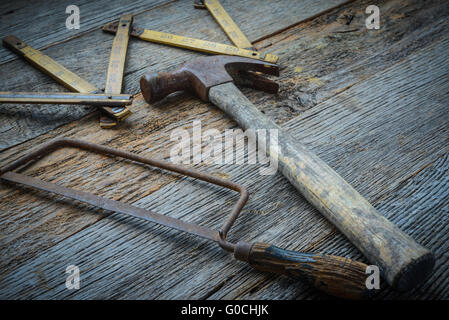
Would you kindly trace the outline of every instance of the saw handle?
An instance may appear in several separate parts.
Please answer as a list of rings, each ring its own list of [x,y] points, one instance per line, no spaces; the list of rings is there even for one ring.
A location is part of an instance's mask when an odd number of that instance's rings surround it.
[[[168,95],[177,91],[189,90],[191,86],[191,82],[189,78],[189,74],[183,71],[173,71],[175,72],[168,73],[162,72],[158,73],[146,74],[140,78],[140,85],[144,99],[149,103],[153,103],[161,100]]]
[[[272,272],[285,275],[296,280],[303,280],[320,290],[334,296],[349,299],[360,299],[370,297],[371,291],[366,288],[366,280],[368,276],[366,272],[368,266],[363,263],[346,258],[337,256],[312,253],[304,253],[296,251],[285,250],[269,244],[257,242],[251,245],[239,242],[236,247],[236,250],[234,254],[237,259],[246,261],[255,269],[261,271]]]

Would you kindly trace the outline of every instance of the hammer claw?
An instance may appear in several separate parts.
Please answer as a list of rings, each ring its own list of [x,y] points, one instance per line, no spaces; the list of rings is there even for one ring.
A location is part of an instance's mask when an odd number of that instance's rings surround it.
[[[220,56],[224,64],[226,70],[231,74],[235,71],[252,71],[266,74],[270,75],[279,76],[279,65],[263,61],[243,57],[229,56]]]
[[[235,81],[239,84],[247,86],[267,92],[274,93],[278,92],[278,85],[272,81],[263,77],[255,72],[278,76],[279,74],[279,65],[248,58],[233,56],[219,55],[215,56],[203,57],[184,64],[181,68],[170,73],[148,74],[143,76],[140,82],[143,95],[146,101],[150,103],[156,102],[172,92],[183,90],[188,90],[193,91],[204,101],[209,101],[208,93],[210,88],[225,83]]]

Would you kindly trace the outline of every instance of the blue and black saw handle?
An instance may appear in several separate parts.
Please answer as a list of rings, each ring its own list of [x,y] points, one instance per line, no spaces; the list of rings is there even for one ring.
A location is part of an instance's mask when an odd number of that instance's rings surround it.
[[[338,256],[312,253],[304,253],[296,251],[285,250],[269,244],[256,242],[251,244],[242,241],[237,243],[234,253],[235,259],[248,262],[253,269],[266,272],[271,272],[287,276],[293,279],[303,281],[328,294],[338,297],[348,299],[363,299],[372,296],[375,290],[371,290],[366,286],[367,274],[367,265],[361,262]]]

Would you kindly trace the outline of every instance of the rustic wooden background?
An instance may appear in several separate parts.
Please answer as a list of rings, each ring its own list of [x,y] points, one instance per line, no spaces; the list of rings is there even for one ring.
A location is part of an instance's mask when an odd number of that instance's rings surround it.
[[[281,63],[280,94],[271,95],[247,89],[242,90],[257,106],[319,155],[371,202],[377,209],[420,243],[434,251],[437,260],[433,275],[421,286],[408,293],[395,293],[383,281],[377,298],[449,299],[449,67],[449,2],[409,0],[373,1],[316,0],[240,1],[221,0],[222,4],[258,49],[278,55]],[[99,299],[325,299],[329,298],[304,284],[279,276],[256,272],[210,243],[178,232],[45,193],[2,182],[0,186],[0,298]],[[201,54],[132,39],[129,46],[123,92],[135,94],[131,117],[114,130],[101,130],[98,125],[98,113],[91,108],[0,105],[0,166],[16,159],[38,144],[60,137],[72,137],[107,145],[158,159],[169,159],[170,134],[176,127],[191,130],[193,120],[201,119],[203,130],[236,128],[236,124],[213,106],[184,93],[174,95],[155,105],[145,104],[139,91],[138,80],[145,72],[166,71]],[[108,59],[113,36],[99,30],[104,23],[116,20],[124,13],[133,13],[138,26],[226,43],[231,43],[207,11],[193,9],[192,1],[87,1],[77,1],[81,11],[81,30],[67,30],[65,8],[74,1],[7,1],[0,4],[1,36],[13,34],[37,48],[99,87],[104,88]],[[234,193],[144,166],[65,148],[23,170],[26,174],[216,228],[220,226],[236,197]],[[281,174],[260,176],[257,165],[216,165],[204,163],[195,166],[247,186],[252,195],[230,235],[231,240],[260,240],[290,249],[341,255],[365,261],[357,249],[300,196]],[[2,90],[25,91],[65,91],[62,87],[5,49],[0,47],[0,80]],[[81,271],[81,289],[73,291],[65,288],[66,266],[76,264]],[[379,5],[381,13],[381,29],[367,31],[365,8],[371,4]]]

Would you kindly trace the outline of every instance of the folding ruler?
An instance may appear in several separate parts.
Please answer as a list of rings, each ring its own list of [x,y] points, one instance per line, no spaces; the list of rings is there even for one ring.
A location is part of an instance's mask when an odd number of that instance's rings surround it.
[[[116,107],[120,107],[131,104],[132,100],[132,96],[127,94],[100,94],[78,93],[56,92],[0,92],[0,103],[25,104],[59,104],[82,105],[105,106]]]
[[[257,52],[249,41],[231,18],[217,0],[207,1],[195,1],[195,8],[206,8],[209,10],[231,40],[236,46],[229,45],[193,38],[173,34],[151,30],[135,27],[132,28],[130,35],[145,41],[153,42],[182,48],[206,53],[238,56],[256,59],[276,64],[279,59],[276,55]],[[111,33],[116,33],[120,22],[113,22],[103,26],[103,31]]]
[[[34,93],[24,92],[20,93],[8,92],[2,92],[3,96],[0,101],[16,103],[56,103],[67,104],[73,102],[76,104],[86,103],[99,106],[104,115],[101,116],[100,125],[103,128],[110,128],[117,125],[117,121],[121,121],[128,117],[131,113],[129,109],[125,107],[130,101],[119,102],[111,100],[131,100],[131,95],[120,95],[121,91],[127,47],[132,20],[132,15],[127,15],[120,18],[120,25],[112,47],[107,75],[105,94],[100,96],[101,90],[58,63],[48,56],[30,46],[24,42],[12,35],[3,38],[3,45],[17,54],[23,57],[35,67],[51,77],[68,89],[77,92],[91,95],[78,95],[72,96],[61,93]]]
[[[220,26],[224,31],[231,41],[239,48],[257,51],[225,10],[221,5],[218,0],[194,0],[194,7],[198,9],[207,9],[212,15]]]

